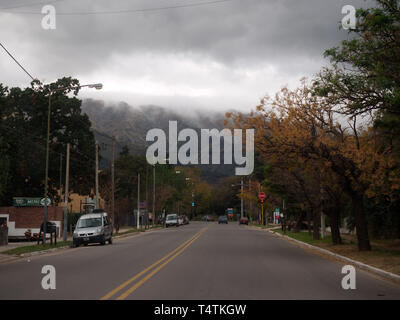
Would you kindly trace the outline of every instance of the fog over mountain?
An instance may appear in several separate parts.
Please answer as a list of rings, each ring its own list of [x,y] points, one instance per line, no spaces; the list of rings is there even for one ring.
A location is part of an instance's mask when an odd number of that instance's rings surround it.
[[[178,131],[188,127],[195,130],[199,133],[201,129],[211,129],[215,128],[219,130],[224,129],[225,112],[191,108],[189,112],[183,112],[179,110],[168,109],[160,106],[150,105],[134,107],[124,102],[114,104],[98,100],[87,99],[82,102],[82,113],[86,113],[89,117],[97,140],[101,149],[100,153],[103,158],[99,165],[101,169],[109,165],[112,152],[112,141],[110,137],[114,136],[117,142],[115,149],[116,158],[123,146],[127,144],[131,153],[136,155],[140,154],[145,155],[146,149],[151,143],[146,141],[146,134],[150,129],[157,128],[164,130],[168,140],[169,121],[178,121]],[[222,165],[199,165],[203,173],[203,177],[210,182],[214,182],[220,178],[232,175],[234,174],[234,165]],[[221,144],[221,154],[223,151],[223,144]]]

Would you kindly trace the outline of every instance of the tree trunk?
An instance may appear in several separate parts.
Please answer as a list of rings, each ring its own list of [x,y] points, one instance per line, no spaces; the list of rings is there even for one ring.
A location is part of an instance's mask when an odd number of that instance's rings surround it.
[[[370,251],[371,249],[369,238],[368,231],[367,221],[365,215],[363,201],[363,196],[355,193],[352,197],[353,212],[355,217],[356,235],[357,233],[358,247],[359,251]]]
[[[342,244],[342,242],[340,234],[340,213],[339,208],[338,208],[332,207],[334,208],[329,208],[327,212],[329,216],[331,229],[332,241],[333,244],[336,245]]]
[[[302,223],[305,217],[305,213],[306,212],[302,211],[299,216],[298,221],[297,219],[296,224],[293,230],[293,232],[297,233],[300,232]]]
[[[310,215],[310,211],[308,211],[307,214],[307,221],[308,233],[310,237],[312,233],[311,230],[311,222]]]
[[[316,210],[314,210],[312,211],[313,215],[313,238],[314,240],[318,240],[320,239],[319,224],[319,215]]]

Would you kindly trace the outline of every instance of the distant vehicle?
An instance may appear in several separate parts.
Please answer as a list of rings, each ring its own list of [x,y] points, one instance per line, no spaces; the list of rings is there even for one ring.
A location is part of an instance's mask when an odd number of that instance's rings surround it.
[[[178,216],[178,225],[183,225],[184,224],[184,220],[183,216]]]
[[[241,219],[240,217],[239,224],[244,224],[248,225],[249,221],[250,220],[246,217],[242,217]]]
[[[166,216],[166,220],[165,223],[166,227],[173,226],[179,226],[178,219],[178,218],[177,214],[169,214]]]
[[[185,214],[183,217],[183,224],[186,224],[184,225],[189,224],[189,219]]]
[[[90,243],[99,243],[103,246],[107,241],[112,245],[112,239],[113,229],[107,214],[103,209],[101,212],[99,208],[97,212],[83,215],[78,219],[76,227],[73,234],[73,246],[77,247],[81,244],[87,245]]]
[[[228,224],[228,221],[227,216],[223,215],[225,216],[219,216],[218,220],[218,224],[224,223],[222,224]]]
[[[203,215],[203,220],[206,221],[214,221],[214,217],[210,215],[205,215],[204,217]]]

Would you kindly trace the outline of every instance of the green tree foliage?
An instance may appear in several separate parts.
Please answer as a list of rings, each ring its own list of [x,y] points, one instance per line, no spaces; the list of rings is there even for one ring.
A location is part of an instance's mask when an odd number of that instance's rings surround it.
[[[400,141],[399,137],[400,129],[400,5],[398,0],[377,0],[377,7],[357,10],[358,23],[356,29],[349,31],[353,38],[342,42],[341,46],[330,49],[325,52],[325,56],[330,59],[332,66],[322,70],[315,82],[318,94],[328,97],[333,104],[337,105],[340,111],[352,116],[361,114],[370,113],[374,118],[376,126],[382,128],[388,138],[388,142],[393,144],[394,149],[400,156]]]
[[[349,31],[352,38],[342,42],[341,46],[327,50],[324,55],[331,60],[331,67],[323,69],[315,80],[315,93],[326,98],[331,105],[336,107],[337,112],[346,114],[355,120],[358,115],[369,116],[374,124],[376,137],[379,141],[382,154],[386,154],[388,158],[393,157],[397,160],[389,162],[390,172],[384,182],[385,188],[376,189],[375,196],[365,201],[365,206],[368,212],[368,217],[374,235],[391,236],[395,234],[400,238],[400,218],[398,212],[400,201],[400,195],[398,189],[400,174],[400,32],[400,4],[398,0],[376,0],[376,7],[357,10],[358,23],[356,29]]]
[[[81,100],[77,99],[79,81],[71,78],[62,78],[48,85],[44,85],[37,81],[33,81],[30,88],[8,88],[0,85],[0,104],[1,120],[0,133],[7,150],[2,155],[2,159],[10,158],[7,183],[0,201],[4,205],[9,205],[14,196],[28,196],[39,197],[43,196],[44,187],[47,120],[50,90],[69,87],[68,89],[53,91],[51,98],[51,112],[49,166],[49,195],[57,201],[57,191],[59,187],[60,165],[60,154],[65,155],[67,142],[71,144],[70,172],[70,191],[82,194],[89,194],[94,184],[94,154],[95,146],[94,135],[90,130],[91,124],[87,116],[81,114]]]

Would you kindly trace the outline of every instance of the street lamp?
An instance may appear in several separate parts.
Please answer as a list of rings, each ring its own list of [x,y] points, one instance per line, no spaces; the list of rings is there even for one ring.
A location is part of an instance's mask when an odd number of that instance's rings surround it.
[[[154,227],[155,221],[157,225],[157,223],[156,219],[155,206],[155,175],[156,173],[155,168],[155,164],[153,164],[153,193],[152,210],[153,212],[152,223]]]
[[[51,97],[54,92],[61,91],[69,89],[76,89],[84,87],[94,88],[97,90],[101,90],[103,85],[100,83],[95,84],[82,85],[74,86],[70,86],[59,88],[51,89],[50,87],[48,109],[47,127],[46,150],[46,154],[45,177],[44,200],[44,213],[43,234],[43,238],[42,243],[45,244],[46,239],[47,217],[47,203],[48,181],[48,173],[49,151],[49,142],[50,126],[51,104]],[[68,199],[64,200],[68,202]]]

